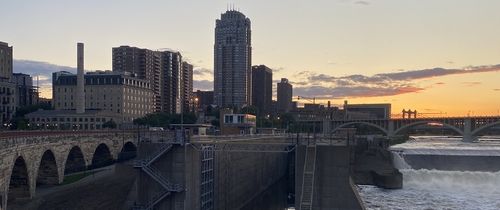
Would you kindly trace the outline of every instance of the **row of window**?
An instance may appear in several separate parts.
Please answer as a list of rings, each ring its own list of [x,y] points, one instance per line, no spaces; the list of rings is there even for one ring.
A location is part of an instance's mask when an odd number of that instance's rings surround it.
[[[72,118],[66,117],[62,117],[42,118],[36,117],[38,118],[31,118],[30,121],[33,122],[106,122],[106,118],[101,118],[95,117],[97,118],[92,117],[90,118],[84,118],[80,117],[78,118],[74,117]]]

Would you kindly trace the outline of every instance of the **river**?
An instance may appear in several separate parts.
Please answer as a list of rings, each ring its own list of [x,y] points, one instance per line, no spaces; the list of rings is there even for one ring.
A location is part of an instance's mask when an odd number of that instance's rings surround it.
[[[391,147],[391,150],[399,152],[394,154],[395,165],[399,168],[403,175],[403,189],[391,190],[382,189],[372,186],[358,186],[358,190],[364,202],[367,209],[465,209],[500,209],[500,171],[451,171],[428,169],[420,169],[416,170],[406,163],[404,158],[404,154],[437,155],[480,156],[500,156],[500,138],[496,137],[487,137],[480,139],[481,141],[477,143],[465,143],[460,141],[460,138],[438,137],[415,137],[412,141]],[[490,163],[500,165],[500,162],[496,163]]]

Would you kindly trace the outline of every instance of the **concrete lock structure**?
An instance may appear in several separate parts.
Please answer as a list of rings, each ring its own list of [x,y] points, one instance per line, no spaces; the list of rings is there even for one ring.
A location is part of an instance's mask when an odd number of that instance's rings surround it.
[[[349,146],[345,138],[336,138],[315,136],[261,135],[227,135],[225,136],[192,136],[187,139],[177,138],[173,141],[162,142],[148,139],[148,142],[141,142],[137,159],[134,164],[138,171],[138,189],[135,209],[217,209],[226,210],[243,208],[259,195],[286,175],[295,174],[295,179],[291,179],[295,184],[296,198],[296,209],[364,209],[349,174],[350,157]]]
[[[46,132],[37,131],[20,133],[16,132],[2,133],[0,144],[0,209],[7,209],[8,202],[32,198],[35,194],[37,186],[44,185],[56,185],[62,183],[65,175],[89,169],[101,167],[114,163],[116,160],[135,157],[137,141],[137,137],[134,133],[116,132]]]

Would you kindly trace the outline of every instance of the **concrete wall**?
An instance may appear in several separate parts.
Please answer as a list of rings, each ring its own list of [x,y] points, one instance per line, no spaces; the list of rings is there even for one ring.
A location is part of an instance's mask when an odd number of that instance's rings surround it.
[[[349,151],[348,147],[332,146],[317,146],[317,154],[314,186],[313,205],[312,209],[364,209],[364,208],[354,185],[349,175]],[[303,172],[304,168],[305,153],[306,147],[304,146],[298,146],[296,150],[296,179],[295,184],[296,196],[295,205],[298,209],[300,205]]]
[[[281,153],[231,152],[224,151],[215,152],[214,165],[214,187],[213,189],[214,209],[223,210],[232,210],[241,208],[259,194],[278,181],[287,173],[287,153]],[[186,191],[180,192],[174,192],[154,207],[157,209],[188,209],[192,210],[201,209],[201,186],[202,173],[201,169],[202,157],[202,152],[189,145],[184,146],[176,145],[171,150],[156,161],[153,165],[161,171],[162,175],[172,183],[184,185]],[[158,183],[143,172],[138,170],[139,175],[138,186],[138,203],[143,204],[147,203],[161,188]],[[141,143],[139,147],[139,159],[144,158],[153,153],[159,146],[153,143]]]
[[[217,152],[216,157],[215,182],[215,192],[216,198],[215,205],[215,209],[224,210],[240,209],[248,202],[260,193],[279,180],[287,173],[287,153],[252,153],[230,152]]]

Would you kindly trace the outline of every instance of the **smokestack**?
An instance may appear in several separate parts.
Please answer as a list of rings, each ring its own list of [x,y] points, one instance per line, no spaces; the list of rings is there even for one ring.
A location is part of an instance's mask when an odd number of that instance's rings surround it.
[[[85,103],[84,76],[84,44],[82,43],[77,43],[77,74],[76,103],[76,113],[84,113],[85,111]]]

